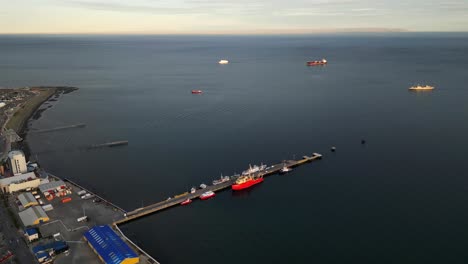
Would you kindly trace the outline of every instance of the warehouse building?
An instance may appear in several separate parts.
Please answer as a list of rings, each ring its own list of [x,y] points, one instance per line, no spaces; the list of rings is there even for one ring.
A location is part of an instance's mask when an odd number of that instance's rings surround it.
[[[106,225],[104,226],[95,226],[89,230],[84,234],[84,238],[99,257],[104,263],[109,264],[134,264],[139,262],[139,258],[135,251],[134,251],[114,232],[110,226]]]
[[[37,225],[41,223],[49,221],[49,218],[41,206],[33,206],[21,212],[19,212],[19,216],[25,227],[30,226]]]
[[[11,193],[28,189],[29,188],[36,188],[39,186],[41,182],[39,178],[37,178],[34,172],[28,172],[30,173],[21,174],[16,176],[0,179],[0,189],[5,193]]]
[[[35,198],[32,194],[32,193],[27,192],[29,193],[23,193],[19,195],[18,194],[18,199],[20,202],[23,208],[25,209],[29,207],[39,205],[38,201]]]
[[[58,189],[63,189],[66,187],[65,183],[61,180],[57,180],[59,181],[53,181],[39,185],[39,189],[41,193],[49,192],[50,191],[54,191]]]

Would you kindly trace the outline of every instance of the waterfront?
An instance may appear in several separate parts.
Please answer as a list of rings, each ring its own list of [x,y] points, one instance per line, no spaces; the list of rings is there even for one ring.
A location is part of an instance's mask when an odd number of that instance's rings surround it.
[[[389,36],[252,37],[16,37],[2,37],[0,53],[5,60],[0,62],[2,85],[11,87],[44,84],[75,85],[81,89],[63,97],[31,125],[40,129],[85,122],[86,128],[31,136],[27,138],[42,165],[58,175],[73,179],[128,210],[162,200],[174,194],[184,192],[194,185],[243,170],[248,163],[270,163],[314,150],[327,156],[320,162],[299,168],[290,174],[266,179],[261,185],[239,194],[224,191],[212,200],[162,212],[124,226],[124,232],[162,263],[185,263],[206,254],[215,255],[205,263],[217,263],[219,258],[226,257],[225,263],[236,263],[239,258],[248,263],[280,261],[334,263],[359,261],[363,262],[437,263],[445,261],[462,262],[468,233],[463,224],[468,218],[464,205],[468,199],[465,175],[468,168],[462,160],[466,142],[468,110],[465,103],[467,96],[464,73],[468,64],[466,35],[426,35],[411,37]],[[83,151],[79,147],[122,139],[129,139],[128,147]],[[408,86],[426,82],[437,87],[434,92],[427,94],[408,94]],[[330,65],[318,68],[305,68],[305,60],[327,58]],[[219,66],[215,63],[226,56],[232,64]],[[190,90],[201,88],[205,93],[200,96],[191,96]],[[337,153],[328,153],[331,145],[337,146]],[[365,147],[360,144],[361,138],[368,139]]]

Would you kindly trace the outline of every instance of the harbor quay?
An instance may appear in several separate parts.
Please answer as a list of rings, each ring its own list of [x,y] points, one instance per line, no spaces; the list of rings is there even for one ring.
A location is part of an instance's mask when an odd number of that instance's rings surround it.
[[[120,226],[157,212],[169,209],[173,207],[190,203],[195,199],[204,200],[214,196],[214,193],[229,189],[248,179],[260,182],[266,177],[275,174],[288,172],[293,168],[322,158],[322,154],[314,153],[310,156],[305,156],[297,160],[286,160],[270,166],[264,165],[251,167],[240,175],[224,176],[208,185],[202,184],[198,187],[147,206],[127,211],[70,179],[62,178],[47,172],[37,166],[28,165],[23,167],[33,170],[28,172],[19,172],[13,176],[0,179],[0,186],[17,225],[18,233],[24,239],[36,262],[41,263],[56,263],[60,264],[77,263],[97,264],[102,263],[116,263],[129,264],[138,263],[159,264],[159,262],[130,239],[121,231]],[[20,150],[17,156],[9,155],[16,160],[10,164],[16,164],[25,162]]]

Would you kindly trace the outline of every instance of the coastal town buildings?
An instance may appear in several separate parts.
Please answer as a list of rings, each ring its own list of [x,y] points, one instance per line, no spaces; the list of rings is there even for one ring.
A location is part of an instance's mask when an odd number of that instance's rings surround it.
[[[19,216],[22,222],[25,227],[37,225],[41,223],[49,221],[49,218],[43,209],[39,206],[34,206],[18,213]]]
[[[10,168],[13,174],[16,175],[20,174],[28,172],[27,171],[27,167],[26,160],[25,156],[23,152],[19,150],[14,150],[10,152],[9,151],[8,157]]]
[[[35,240],[39,239],[39,233],[37,229],[35,228],[26,228],[25,230],[25,234],[26,238],[28,241],[29,242],[35,241]]]
[[[29,207],[39,205],[38,201],[35,198],[32,194],[33,193],[28,192],[27,193],[23,193],[19,195],[18,194],[18,199],[21,204],[21,206],[25,209]]]
[[[36,188],[40,185],[41,181],[39,178],[37,178],[34,172],[30,172],[28,173],[22,174],[10,177],[0,179],[0,189],[5,193],[11,193],[24,190],[31,188]]]

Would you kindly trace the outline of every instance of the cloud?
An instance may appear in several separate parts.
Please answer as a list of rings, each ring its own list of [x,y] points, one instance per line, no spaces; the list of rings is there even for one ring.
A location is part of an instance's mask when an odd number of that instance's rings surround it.
[[[208,10],[204,11],[199,9],[187,7],[173,7],[169,6],[161,7],[163,6],[146,5],[142,5],[126,4],[115,2],[109,2],[87,1],[74,0],[65,2],[69,5],[87,9],[96,10],[116,12],[135,12],[139,13],[160,14],[160,15],[167,14],[194,14],[192,15],[201,14],[206,14]]]

